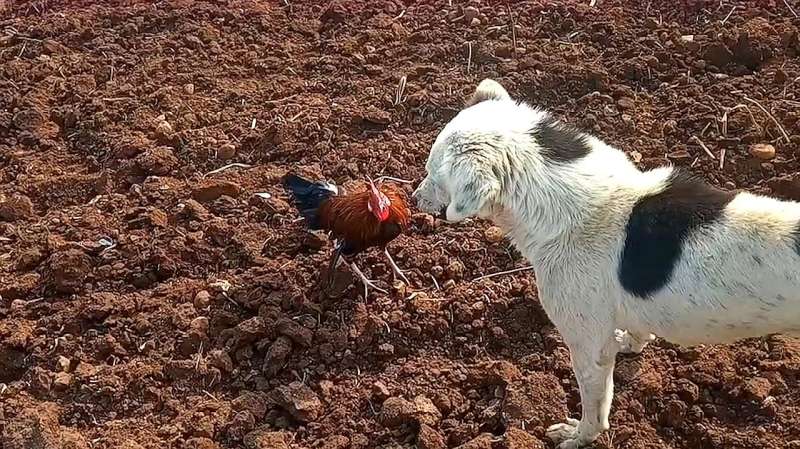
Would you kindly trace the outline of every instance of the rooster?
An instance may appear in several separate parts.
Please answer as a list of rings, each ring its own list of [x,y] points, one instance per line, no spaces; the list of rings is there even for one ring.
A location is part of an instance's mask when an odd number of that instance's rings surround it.
[[[393,178],[379,178],[376,183],[369,179],[364,190],[348,193],[344,192],[342,188],[328,182],[314,182],[290,173],[284,180],[284,185],[291,192],[296,206],[310,229],[329,231],[335,241],[335,248],[329,264],[328,275],[330,284],[332,277],[332,273],[342,258],[348,261],[351,269],[360,279],[364,287],[364,296],[366,300],[369,288],[386,293],[371,280],[367,278],[352,259],[358,254],[371,247],[381,247],[394,272],[409,286],[409,281],[394,261],[387,249],[386,245],[408,229],[410,211],[404,193],[393,186],[383,183],[381,179],[395,179]]]

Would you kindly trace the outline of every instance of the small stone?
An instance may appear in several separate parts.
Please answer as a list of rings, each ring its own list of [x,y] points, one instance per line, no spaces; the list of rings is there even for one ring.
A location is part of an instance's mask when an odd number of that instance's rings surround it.
[[[283,336],[279,336],[271,345],[265,357],[262,367],[262,371],[269,376],[275,376],[282,369],[286,359],[291,354],[292,348],[292,341],[289,337]]]
[[[277,321],[276,328],[279,333],[289,338],[294,342],[304,347],[310,347],[313,339],[313,331],[288,318]]]
[[[679,150],[668,153],[667,156],[670,160],[677,161],[686,161],[692,158],[691,154],[684,150]]]
[[[273,390],[272,398],[274,402],[289,413],[296,421],[305,422],[315,421],[322,413],[323,405],[315,392],[305,385],[299,382],[293,382],[287,386],[280,386]]]
[[[382,400],[390,396],[390,392],[388,388],[384,383],[380,381],[376,381],[372,387],[372,395],[376,398]]]
[[[462,279],[464,275],[465,271],[465,267],[463,263],[457,260],[450,263],[447,268],[446,271],[447,276],[451,279],[458,280]]]
[[[750,154],[759,159],[766,160],[770,160],[774,158],[776,154],[776,151],[774,146],[770,144],[755,144],[750,147]]]
[[[24,310],[26,307],[27,303],[25,300],[19,299],[14,299],[11,303],[10,307],[12,311],[17,311]]]
[[[480,19],[476,17],[477,18],[473,18],[470,23],[470,26],[475,27],[479,26],[481,23]]]
[[[194,84],[190,83],[188,83],[183,86],[184,92],[190,95],[191,95],[195,92],[195,88]]]
[[[743,392],[750,398],[760,401],[764,401],[769,396],[772,389],[772,384],[768,379],[761,377],[756,377],[747,380],[742,388]]]
[[[64,372],[60,372],[55,375],[52,385],[56,391],[63,391],[67,390],[71,386],[73,379],[73,375],[69,373]]]
[[[209,292],[205,290],[200,290],[195,296],[193,301],[194,305],[197,309],[205,309],[210,305],[212,301]]]
[[[69,372],[71,367],[71,360],[68,358],[63,356],[59,356],[57,362],[58,365],[62,372]]]
[[[505,360],[495,361],[483,362],[478,364],[470,370],[467,381],[472,385],[476,386],[499,385],[503,385],[508,384],[522,377],[521,373],[515,365]]]
[[[414,404],[415,410],[414,417],[422,424],[426,424],[432,426],[438,424],[442,417],[441,413],[432,401],[426,397],[421,395],[414,398]]]
[[[452,279],[447,279],[442,285],[442,289],[446,291],[451,289],[455,287],[456,284],[454,280]]]
[[[495,56],[502,58],[511,58],[514,52],[514,48],[510,45],[506,44],[501,44],[495,48]]]
[[[390,397],[384,401],[380,415],[380,420],[382,424],[388,427],[398,427],[412,421],[416,410],[414,404],[400,397]]]
[[[191,438],[186,441],[185,446],[186,449],[220,449],[219,445],[212,440],[208,438],[202,437],[196,438]]]
[[[74,371],[75,375],[81,379],[85,379],[89,378],[93,376],[97,373],[97,368],[94,366],[86,362],[79,362],[77,366]]]
[[[201,182],[192,188],[192,196],[195,200],[203,202],[211,202],[223,196],[236,197],[240,194],[242,189],[239,185],[229,181],[226,181],[210,179]]]
[[[378,346],[378,354],[385,357],[394,355],[395,350],[393,345],[389,343],[384,343]]]
[[[217,157],[223,160],[232,159],[236,154],[236,147],[230,143],[222,144],[217,151]]]
[[[446,449],[447,447],[444,437],[438,432],[431,427],[425,424],[421,424],[417,437],[417,447],[420,449]]]
[[[209,327],[209,318],[202,316],[193,319],[190,323],[190,330],[198,333],[201,335],[205,335]]]
[[[628,97],[623,97],[618,100],[617,99],[617,104],[621,109],[628,110],[633,109],[635,106],[635,102],[632,98]]]
[[[326,438],[324,443],[320,449],[350,449],[350,440],[348,437],[341,435],[335,435]]]
[[[27,196],[21,195],[13,195],[6,197],[0,196],[0,220],[8,221],[11,222],[31,217],[34,215],[33,210],[33,203]]]
[[[472,22],[473,19],[478,17],[480,14],[480,12],[478,8],[473,6],[468,6],[470,7],[465,7],[463,11],[464,17],[464,21],[468,23]]]
[[[230,356],[226,351],[220,350],[213,350],[209,352],[209,357],[211,365],[215,367],[224,372],[229,373],[233,371],[234,367],[233,362]]]
[[[533,435],[532,435],[521,429],[514,427],[512,427],[507,429],[505,436],[505,447],[508,449],[543,449],[547,448],[547,445]]]
[[[263,430],[255,430],[245,435],[243,440],[244,446],[248,449],[290,449],[285,434],[282,432],[271,432]]]
[[[665,426],[674,427],[679,427],[684,421],[688,407],[683,401],[673,400],[668,402],[661,416],[661,421]]]
[[[156,127],[156,132],[157,136],[162,138],[171,136],[173,132],[173,129],[170,123],[165,120],[158,123]]]
[[[800,174],[795,173],[779,177],[773,178],[767,181],[767,185],[771,188],[774,194],[791,200],[800,201]]]
[[[485,230],[484,235],[487,242],[492,243],[497,243],[501,242],[504,238],[504,234],[501,228],[496,226],[491,226]]]
[[[166,146],[161,146],[149,149],[136,157],[135,160],[140,169],[148,175],[167,175],[178,166],[179,160],[174,154],[171,147]]]
[[[48,272],[50,281],[56,290],[62,293],[74,293],[82,288],[85,280],[91,271],[92,267],[92,261],[90,257],[82,251],[75,249],[71,249],[61,252],[55,253],[48,259]]]
[[[483,433],[477,437],[457,447],[456,449],[492,449],[493,445],[494,435],[490,433]]]

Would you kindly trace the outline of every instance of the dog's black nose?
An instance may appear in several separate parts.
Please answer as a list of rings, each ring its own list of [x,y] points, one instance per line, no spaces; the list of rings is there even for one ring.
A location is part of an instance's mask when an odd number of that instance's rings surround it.
[[[447,207],[445,204],[438,212],[436,218],[443,220],[446,220],[446,215]]]

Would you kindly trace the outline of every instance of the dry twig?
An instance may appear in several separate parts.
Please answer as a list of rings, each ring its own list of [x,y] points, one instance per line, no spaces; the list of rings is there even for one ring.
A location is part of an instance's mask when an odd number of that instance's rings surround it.
[[[531,266],[523,267],[505,271],[490,274],[477,277],[471,281],[474,282],[495,277],[503,275],[516,273],[519,272],[532,270],[535,267]]]
[[[721,25],[724,25],[730,17],[734,11],[739,7],[734,5],[726,17],[721,21]]]
[[[403,101],[403,97],[405,90],[406,86],[407,78],[406,76],[402,76],[399,81],[398,87],[397,87],[395,96],[394,105],[395,106],[399,105]]]
[[[717,160],[715,156],[708,148],[698,137],[693,135],[693,136],[689,139],[694,141],[700,145],[701,147],[706,153],[710,157],[715,160]]]
[[[227,170],[231,168],[252,168],[252,165],[240,163],[232,163],[211,171],[205,174],[205,176],[207,176],[221,172]]]
[[[467,74],[469,75],[471,70],[472,50],[472,41],[468,42],[468,53],[467,70]]]
[[[783,0],[785,4],[789,10],[795,18],[798,18],[798,15],[787,0]]]
[[[790,139],[788,135],[784,129],[781,125],[769,111],[765,108],[757,101],[747,97],[744,97],[744,101],[745,100],[754,104],[766,114],[778,128],[781,132],[786,142],[789,143]]]

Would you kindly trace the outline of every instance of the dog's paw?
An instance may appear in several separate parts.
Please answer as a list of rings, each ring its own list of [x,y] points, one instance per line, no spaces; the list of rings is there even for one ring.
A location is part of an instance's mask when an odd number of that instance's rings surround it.
[[[619,344],[619,352],[630,354],[637,354],[641,353],[647,344],[655,339],[655,335],[648,334],[647,338],[643,340],[638,339],[628,331],[619,329],[615,329],[615,339]]]
[[[577,438],[578,432],[578,426],[580,422],[578,419],[567,418],[567,422],[553,425],[548,428],[546,432],[547,437],[557,444],[557,449],[578,449],[580,445]]]

